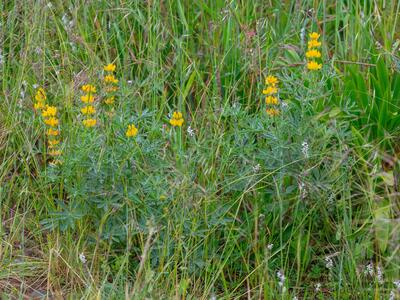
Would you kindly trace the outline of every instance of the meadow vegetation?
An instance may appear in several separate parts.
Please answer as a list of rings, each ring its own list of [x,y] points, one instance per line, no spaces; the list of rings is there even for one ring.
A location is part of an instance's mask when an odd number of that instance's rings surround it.
[[[0,1],[0,293],[4,299],[365,299],[400,299],[400,113],[399,0],[303,0],[195,0],[37,0]]]

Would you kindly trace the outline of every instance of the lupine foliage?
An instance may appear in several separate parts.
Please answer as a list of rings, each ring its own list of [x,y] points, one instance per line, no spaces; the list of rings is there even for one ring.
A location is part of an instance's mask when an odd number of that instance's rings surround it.
[[[1,206],[0,279],[2,297],[96,299],[394,299],[400,298],[399,223],[399,104],[400,98],[398,1],[383,0],[369,1],[275,1],[172,0],[154,1],[9,0],[0,2],[0,199]]]

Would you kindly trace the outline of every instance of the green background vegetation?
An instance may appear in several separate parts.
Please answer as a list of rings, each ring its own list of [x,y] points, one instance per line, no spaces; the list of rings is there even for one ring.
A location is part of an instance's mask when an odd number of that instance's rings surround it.
[[[4,297],[60,297],[92,299],[344,299],[386,299],[400,296],[395,281],[400,279],[399,262],[399,103],[400,99],[399,22],[400,2],[394,0],[332,1],[257,0],[251,1],[194,0],[126,1],[22,1],[0,1],[0,217],[0,288]],[[90,82],[101,88],[102,66],[110,62],[115,62],[120,85],[113,118],[99,103],[98,127],[85,130],[79,120],[81,86]],[[34,83],[44,87],[50,103],[58,107],[63,141],[63,165],[50,166],[46,153],[45,126],[33,109]],[[270,73],[280,79],[280,98],[285,104],[279,117],[271,118],[266,115],[263,95],[264,77]],[[306,42],[310,31],[321,32],[323,67],[320,72],[309,73],[304,69]],[[167,115],[175,110],[181,110],[186,121],[182,129],[170,127]],[[133,142],[124,135],[128,123],[136,123],[140,132]],[[194,136],[187,134],[187,125],[194,129]],[[86,256],[86,264],[79,259],[81,252]]]

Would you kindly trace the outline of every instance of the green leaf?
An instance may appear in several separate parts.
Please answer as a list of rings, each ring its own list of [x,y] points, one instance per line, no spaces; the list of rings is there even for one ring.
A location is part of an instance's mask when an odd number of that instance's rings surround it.
[[[376,241],[378,245],[381,252],[385,252],[387,248],[389,239],[390,225],[389,221],[390,217],[390,204],[388,200],[387,200],[377,202],[373,212],[374,221],[375,235]]]

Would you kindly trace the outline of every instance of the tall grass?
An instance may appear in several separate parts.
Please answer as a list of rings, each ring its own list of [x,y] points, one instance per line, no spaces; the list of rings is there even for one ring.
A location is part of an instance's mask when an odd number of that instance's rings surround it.
[[[0,280],[3,297],[111,299],[382,299],[399,296],[399,241],[398,82],[398,24],[399,2],[386,0],[366,1],[200,1],[177,0],[153,1],[11,1],[0,2],[1,93],[0,98],[0,199],[1,207]],[[119,85],[115,105],[109,106],[96,100],[98,125],[90,130],[82,126],[80,108],[81,85],[91,83],[98,87],[98,98],[104,98],[103,65],[116,63]],[[50,103],[59,109],[62,144],[62,164],[51,164],[46,148],[45,127],[39,113],[33,109],[35,85],[44,86]],[[276,75],[280,81],[281,114],[274,118],[266,114],[262,92],[265,75]],[[321,32],[323,69],[314,73],[306,70],[304,57],[308,32]],[[182,111],[185,120],[184,127],[172,127],[168,122],[173,111]],[[126,126],[133,123],[139,127],[139,133],[133,140],[125,136]]]

